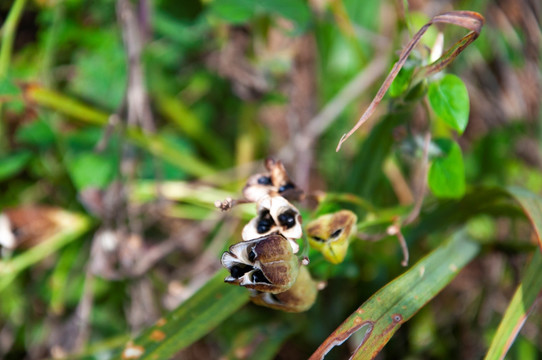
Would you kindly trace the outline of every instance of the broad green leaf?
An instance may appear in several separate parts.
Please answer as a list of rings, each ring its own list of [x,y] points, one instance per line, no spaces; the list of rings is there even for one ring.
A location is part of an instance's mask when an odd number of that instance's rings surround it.
[[[320,359],[335,346],[344,342],[353,334],[359,331],[363,332],[363,340],[353,355],[353,359],[370,359],[374,358],[400,326],[414,315],[421,308],[444,288],[457,275],[459,271],[475,257],[479,250],[479,245],[467,239],[464,232],[459,232],[417,263],[409,270],[377,292],[340,325],[320,346],[311,357],[312,360]]]
[[[117,359],[124,358],[122,354],[135,353],[141,354],[137,359],[169,359],[176,353],[202,337],[235,312],[249,300],[249,292],[244,288],[223,283],[228,273],[226,269],[221,269],[206,284],[191,297],[165,317],[158,320],[156,324],[143,331],[141,335],[126,344],[121,354],[117,354]]]
[[[15,136],[18,143],[26,144],[35,146],[41,148],[45,148],[55,143],[56,136],[48,123],[41,119],[27,124],[21,126],[17,131]]]
[[[486,360],[503,359],[513,343],[516,337],[521,329],[534,305],[539,294],[542,290],[542,257],[541,252],[537,250],[534,255],[508,307],[493,339],[489,349],[485,357]]]
[[[389,95],[392,97],[398,97],[404,93],[409,87],[413,72],[414,72],[415,68],[414,64],[409,65],[408,60],[404,66],[399,72],[394,80],[390,86],[389,91]]]
[[[457,198],[462,196],[465,192],[465,173],[462,154],[460,147],[453,141],[445,139],[435,141],[443,153],[442,156],[435,158],[429,170],[428,177],[428,184],[430,189],[437,197],[448,198]]]
[[[76,70],[73,77],[69,83],[69,87],[75,94],[90,100],[94,103],[113,111],[120,106],[126,91],[127,82],[126,55],[123,48],[120,34],[116,33],[114,29],[110,29],[110,31],[103,31],[94,33],[97,38],[93,47],[92,51],[81,51],[76,55],[74,66]]]
[[[469,112],[469,99],[466,87],[461,79],[455,75],[447,74],[440,80],[430,84],[428,94],[430,105],[437,115],[446,123],[461,134],[462,134],[468,124]]]
[[[268,0],[258,2],[259,7],[264,9],[274,14],[277,14],[292,21],[296,24],[297,29],[296,34],[306,29],[311,19],[311,12],[307,2],[300,0]]]
[[[68,162],[68,169],[72,179],[77,189],[80,190],[89,187],[105,188],[113,179],[115,175],[117,166],[117,161],[113,158],[93,153],[85,153],[76,157],[72,160]]]
[[[0,79],[0,97],[5,96],[16,96],[21,94],[21,91],[19,87],[14,84],[12,80],[7,77],[3,77],[1,78]]]
[[[8,260],[4,261],[0,260],[0,292],[15,279],[18,274],[25,269],[44,259],[78,238],[90,228],[91,224],[90,219],[82,215],[61,210],[55,211],[55,219],[60,225],[58,231],[44,239],[39,244]]]
[[[251,0],[222,0],[218,1],[214,1],[211,6],[210,13],[226,21],[234,24],[238,24],[243,23],[247,21],[253,17],[255,13],[256,2]]]
[[[30,159],[32,155],[30,151],[23,151],[15,153],[0,157],[0,181],[10,177],[21,171]]]

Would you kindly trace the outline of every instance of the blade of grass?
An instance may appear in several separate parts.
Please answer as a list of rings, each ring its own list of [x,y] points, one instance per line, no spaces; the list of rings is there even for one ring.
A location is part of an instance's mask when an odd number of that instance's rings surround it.
[[[59,231],[37,245],[7,261],[0,261],[0,292],[15,279],[20,272],[50,255],[54,253],[64,246],[80,237],[85,232],[90,228],[91,222],[89,218],[85,216],[64,211],[57,213],[59,221],[63,226]]]
[[[542,197],[527,190],[520,188],[514,187],[510,187],[506,189],[511,196],[519,203],[529,220],[533,226],[537,236],[539,246],[542,252]]]
[[[485,359],[503,359],[513,343],[535,304],[538,297],[542,291],[542,256],[540,251],[535,251],[534,255],[509,305],[493,339],[486,355]],[[540,249],[542,252],[542,198],[539,196],[524,189],[515,187],[511,187],[506,190],[520,205],[533,226],[537,237]]]
[[[233,341],[232,348],[224,359],[240,359],[263,360],[270,360],[275,358],[281,347],[288,338],[296,332],[300,330],[300,324],[274,323],[268,323],[266,324],[260,324],[245,329],[238,333]]]
[[[169,143],[159,135],[143,133],[140,129],[128,128],[126,132],[127,139],[136,145],[148,151],[154,155],[165,160],[192,175],[200,177],[210,175],[216,172],[213,168],[192,155],[180,151],[169,145]],[[25,93],[26,99],[44,107],[57,111],[77,120],[82,121],[91,125],[104,126],[108,123],[109,116],[105,113],[94,109],[82,103],[51,90],[36,85],[26,86]]]
[[[320,346],[311,357],[312,360],[323,358],[333,347],[341,344],[353,334],[359,331],[364,331],[363,341],[353,354],[353,359],[370,359],[374,358],[400,326],[409,319],[449,283],[467,263],[475,257],[479,250],[479,245],[469,240],[463,232],[458,232],[451,238],[417,263],[408,271],[388,284],[376,293],[360,307],[337,328]]]
[[[503,359],[513,343],[531,311],[534,307],[538,296],[542,290],[542,256],[540,251],[536,251],[526,271],[519,286],[516,291],[509,305],[493,339],[485,358],[486,360]]]
[[[2,80],[8,76],[8,72],[15,36],[15,32],[25,6],[26,0],[16,0],[11,7],[6,19],[1,28],[0,64],[0,80]],[[5,126],[3,116],[3,105],[0,101],[0,150],[5,149],[5,145],[8,142],[4,140],[5,135]]]
[[[126,354],[140,354],[137,359],[170,359],[174,354],[201,338],[245,304],[249,298],[249,292],[244,288],[228,285],[223,282],[228,273],[226,269],[222,269],[215,274],[205,285],[190,298],[176,309],[171,312],[164,318],[159,319],[156,324],[146,329],[135,339],[127,343],[121,354],[117,354],[116,359],[124,358]]]

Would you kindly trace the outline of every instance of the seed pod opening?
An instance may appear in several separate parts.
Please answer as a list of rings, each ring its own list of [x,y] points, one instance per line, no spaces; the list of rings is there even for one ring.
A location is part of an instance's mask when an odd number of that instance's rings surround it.
[[[294,184],[289,177],[284,166],[281,161],[276,161],[269,158],[265,162],[265,166],[268,171],[264,173],[255,174],[249,178],[243,190],[243,196],[248,200],[252,202],[257,202],[262,198],[266,196],[271,196],[280,195],[290,200],[298,200],[303,196],[303,191]]]
[[[323,215],[308,224],[306,228],[310,246],[321,252],[327,260],[335,264],[341,263],[345,259],[351,236],[355,233],[357,220],[357,216],[352,212],[348,210],[342,210],[334,213]]]
[[[274,293],[284,292],[292,286],[296,279],[299,271],[299,261],[294,254],[289,241],[283,236],[279,234],[270,234],[270,235],[248,241],[244,241],[231,246],[228,251],[224,253],[221,260],[223,265],[230,271],[230,275],[225,280],[225,282],[238,285],[257,290]]]
[[[273,233],[279,233],[289,240],[295,254],[299,251],[299,246],[296,240],[302,237],[302,229],[301,224],[302,220],[298,210],[284,198],[279,196],[267,196],[258,201],[258,216],[253,219],[243,228],[242,235],[243,240],[247,241]]]

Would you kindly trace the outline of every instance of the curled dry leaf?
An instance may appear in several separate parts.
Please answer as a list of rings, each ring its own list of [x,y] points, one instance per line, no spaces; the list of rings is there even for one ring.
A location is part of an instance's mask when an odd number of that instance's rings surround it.
[[[449,49],[436,61],[420,69],[415,75],[415,79],[413,85],[418,80],[431,75],[440,71],[450,64],[463,50],[479,36],[485,20],[481,14],[471,11],[454,11],[435,16],[417,32],[411,40],[402,51],[397,62],[396,62],[367,109],[362,115],[358,121],[350,131],[342,136],[335,151],[339,151],[342,144],[371,116],[391,85],[393,81],[405,63],[408,57],[429,27],[434,24],[439,23],[445,23],[460,26],[471,31],[457,42]]]
[[[297,277],[299,270],[299,261],[293,252],[289,241],[283,236],[279,234],[271,234],[271,235],[248,241],[244,241],[231,246],[228,251],[223,254],[221,261],[223,266],[229,270],[231,276],[225,277],[225,282],[242,286],[256,290],[273,293],[279,293],[288,290],[294,283]]]

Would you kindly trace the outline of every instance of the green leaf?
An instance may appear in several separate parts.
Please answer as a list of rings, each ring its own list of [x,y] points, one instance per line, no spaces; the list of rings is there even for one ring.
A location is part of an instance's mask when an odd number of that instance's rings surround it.
[[[117,161],[113,158],[91,153],[85,153],[76,157],[72,160],[68,162],[68,170],[77,189],[80,190],[89,187],[105,188],[114,178],[117,166]]]
[[[536,301],[538,295],[542,290],[542,260],[542,256],[540,251],[535,251],[533,258],[526,271],[508,307],[492,341],[489,349],[485,357],[486,360],[495,359],[503,359],[510,348],[532,309]]]
[[[542,290],[542,257],[541,253],[542,249],[542,197],[521,188],[511,187],[506,190],[521,206],[534,228],[540,247],[540,251],[535,251],[534,255],[522,278],[520,283],[507,309],[488,350],[485,359],[503,359],[513,343],[526,320],[536,301],[538,296]]]
[[[468,92],[462,80],[455,75],[447,74],[440,80],[430,84],[428,94],[430,105],[437,115],[446,123],[461,134],[463,133],[468,123],[469,113],[469,101]]]
[[[20,127],[17,131],[15,136],[18,143],[24,144],[31,145],[41,148],[45,148],[49,146],[54,144],[56,138],[54,133],[49,124],[41,119],[24,125]]]
[[[479,245],[467,239],[464,232],[459,232],[417,263],[408,271],[388,284],[376,293],[349,317],[326,339],[311,357],[311,359],[320,359],[336,345],[344,342],[353,334],[359,331],[363,333],[362,342],[353,355],[353,359],[372,359],[379,352],[401,325],[409,319],[448,284],[452,281],[459,271],[475,257],[479,250]]]
[[[527,190],[521,188],[515,187],[510,187],[506,189],[511,196],[520,204],[523,210],[533,226],[536,233],[540,249],[542,250],[542,197]]]
[[[268,0],[264,1],[258,1],[258,6],[273,14],[279,15],[294,22],[297,28],[296,34],[307,28],[311,19],[311,13],[307,2],[300,0]]]
[[[218,1],[214,1],[211,6],[210,13],[230,23],[234,24],[238,24],[243,23],[247,21],[254,16],[255,12],[256,2],[249,0],[222,0]]]
[[[277,354],[288,337],[300,330],[300,326],[286,323],[267,323],[263,324],[259,324],[241,329],[237,329],[235,337],[232,342],[232,347],[225,359],[239,359],[238,354],[243,353],[242,358],[254,360],[268,360],[275,359]]]
[[[1,79],[0,77],[0,96],[16,96],[21,94],[21,92],[20,88],[13,83],[10,79],[6,77],[2,77]]]
[[[462,154],[460,147],[454,141],[446,139],[441,139],[434,141],[443,152],[442,156],[435,159],[431,165],[428,175],[428,184],[430,189],[437,197],[448,198],[457,198],[462,196],[465,192],[465,173]]]
[[[411,64],[407,61],[404,66],[403,66],[390,86],[388,92],[391,97],[398,97],[404,93],[408,89],[413,73],[415,69],[415,64]]]
[[[177,352],[198,340],[235,312],[249,300],[249,292],[244,288],[223,283],[228,273],[226,269],[221,269],[207,283],[190,298],[164,318],[158,320],[156,324],[146,329],[135,339],[126,344],[122,352],[133,351],[144,351],[138,359],[169,359]],[[118,354],[116,358],[120,359],[123,354]]]
[[[23,169],[32,156],[32,153],[29,151],[23,151],[11,154],[0,158],[0,181],[10,177],[14,175]]]

